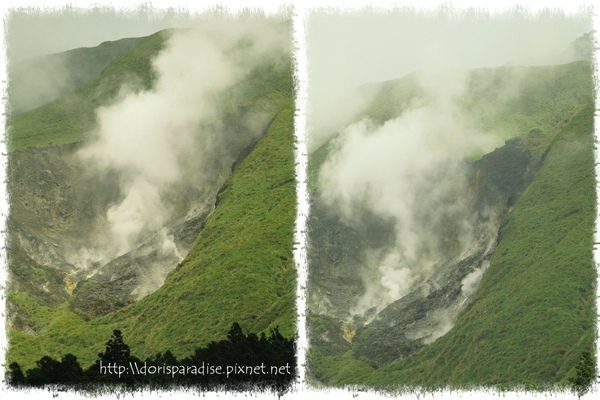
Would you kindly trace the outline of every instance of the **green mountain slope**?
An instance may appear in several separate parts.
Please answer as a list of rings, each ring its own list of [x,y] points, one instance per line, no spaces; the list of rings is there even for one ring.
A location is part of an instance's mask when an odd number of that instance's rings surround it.
[[[142,40],[136,45],[113,61],[94,79],[88,82],[72,93],[32,110],[14,116],[7,121],[8,146],[9,152],[30,147],[42,147],[50,145],[60,145],[77,142],[83,139],[94,126],[95,118],[95,109],[100,106],[108,104],[115,96],[122,85],[126,83],[135,90],[148,89],[152,84],[154,78],[151,66],[151,58],[158,54],[168,36],[169,31],[160,31]]]
[[[460,93],[457,99],[460,103],[460,108],[476,117],[480,127],[484,129],[505,130],[506,136],[521,134],[525,124],[542,129],[544,124],[554,123],[565,114],[580,106],[583,99],[590,95],[591,73],[590,62],[579,61],[567,64],[550,66],[485,68],[466,71],[462,70],[450,71],[448,77],[464,81],[465,87],[464,93]],[[377,96],[357,118],[367,117],[378,123],[397,117],[420,101],[428,101],[428,95],[419,82],[418,75],[429,73],[425,71],[420,71],[398,79],[370,85],[379,87]]]
[[[593,151],[593,108],[592,104],[578,114],[554,142],[538,175],[522,196],[501,231],[501,239],[474,300],[447,335],[410,357],[374,373],[371,382],[390,382],[422,385],[517,384],[529,381],[540,384],[564,381],[578,362],[582,351],[593,351],[594,335],[596,272],[592,256],[596,196]]]
[[[593,84],[591,64],[585,60],[562,65],[530,67],[508,67],[478,69],[467,71],[458,70],[456,75],[465,81],[465,91],[458,96],[459,105],[457,109],[469,116],[480,130],[493,132],[505,140],[535,130],[540,133],[528,137],[530,150],[539,155],[545,151],[557,130],[571,119],[593,96]],[[363,118],[367,118],[379,124],[398,117],[416,105],[429,101],[427,93],[421,86],[416,72],[402,78],[379,83],[370,84],[368,90],[378,92],[374,98],[356,118],[357,121]],[[321,146],[312,152],[309,159],[309,189],[314,190],[318,188],[317,175],[320,167],[327,157],[332,137]]]
[[[12,314],[17,314],[24,323],[9,328],[8,361],[17,361],[25,368],[31,368],[43,354],[58,358],[69,352],[76,355],[83,366],[91,364],[114,329],[120,329],[135,355],[143,357],[170,350],[177,356],[187,356],[196,348],[212,341],[224,339],[233,322],[238,322],[245,331],[260,332],[279,325],[281,333],[289,337],[294,335],[296,322],[295,303],[296,273],[292,255],[295,212],[296,208],[293,129],[294,107],[291,62],[288,58],[286,67],[259,66],[249,76],[218,99],[223,118],[233,118],[241,108],[246,115],[253,111],[269,115],[271,121],[265,134],[255,146],[246,150],[232,167],[233,172],[219,192],[216,207],[187,256],[167,278],[162,288],[133,304],[114,313],[86,321],[70,310],[72,304],[68,301],[56,307],[44,307],[26,294],[14,291],[8,293],[8,308]],[[146,39],[109,65],[98,78],[89,82],[73,94],[32,111],[11,118],[9,133],[11,152],[34,151],[39,147],[80,142],[88,137],[93,126],[93,111],[96,106],[110,100],[123,82],[137,75],[140,89],[151,86],[153,78],[150,67],[150,58],[160,50],[166,37],[162,31]],[[56,119],[56,124],[46,123],[47,119]]]
[[[471,80],[475,82],[463,100],[464,107],[478,115],[481,126],[499,132],[505,137],[519,136],[525,150],[544,159],[543,165],[505,220],[500,231],[497,247],[474,298],[447,334],[405,358],[377,368],[371,360],[356,356],[350,344],[344,354],[333,356],[320,346],[311,348],[311,375],[315,380],[329,385],[364,384],[382,388],[410,385],[462,387],[472,385],[540,385],[565,383],[572,374],[583,352],[594,350],[596,311],[595,307],[596,271],[592,256],[596,201],[593,148],[593,84],[589,62],[577,63],[547,67],[519,68],[515,67],[474,71]],[[366,114],[384,120],[398,115],[398,104],[416,94],[402,92],[411,85],[405,82],[384,84],[381,96],[367,109]],[[492,107],[498,92],[517,71],[524,90],[510,101]],[[326,158],[326,149],[320,149],[317,154],[317,160]],[[333,325],[316,330],[336,329]],[[317,319],[318,324],[328,323]]]
[[[69,311],[65,305],[55,309],[40,306],[22,294],[13,293],[9,299],[40,328],[40,335],[32,336],[14,330],[10,331],[9,360],[18,360],[21,365],[30,366],[44,353],[56,357],[71,352],[78,355],[83,365],[92,362],[107,336],[115,329],[121,329],[134,353],[144,357],[169,348],[177,356],[187,355],[196,347],[224,337],[233,322],[239,322],[244,329],[259,332],[278,325],[283,335],[291,336],[295,330],[295,271],[292,254],[295,211],[295,190],[293,144],[293,121],[294,109],[289,102],[278,114],[267,134],[227,181],[219,198],[219,203],[190,252],[177,269],[169,275],[162,288],[138,302],[114,314],[87,322]]]
[[[104,42],[97,46],[89,48],[79,48],[55,54],[40,56],[10,65],[9,70],[9,113],[14,115],[25,112],[66,95],[82,86],[99,75],[104,68],[118,57],[140,42],[144,38],[126,38],[120,40]]]
[[[223,335],[234,321],[250,331],[259,332],[278,325],[285,336],[292,336],[295,330],[295,271],[292,254],[295,211],[295,189],[293,147],[293,105],[290,101],[278,114],[266,136],[226,182],[219,196],[217,208],[186,258],[167,279],[163,287],[147,298],[109,319],[113,323],[131,324],[132,345],[143,348],[143,354],[151,353],[151,349],[171,347],[179,355],[192,350],[192,343]],[[156,319],[162,319],[161,327],[155,325]]]

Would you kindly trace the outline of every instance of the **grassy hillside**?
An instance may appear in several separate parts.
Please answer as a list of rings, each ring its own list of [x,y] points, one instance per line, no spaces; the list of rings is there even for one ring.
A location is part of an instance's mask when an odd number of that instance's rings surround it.
[[[176,269],[172,271],[161,288],[138,302],[116,312],[87,322],[69,310],[69,301],[55,308],[42,306],[24,293],[9,292],[9,307],[18,309],[19,314],[33,330],[24,332],[13,327],[9,329],[8,361],[18,361],[24,369],[32,367],[41,356],[48,355],[57,358],[69,352],[76,355],[83,366],[90,365],[115,329],[121,329],[135,356],[143,357],[170,350],[177,356],[187,356],[196,348],[215,340],[224,339],[233,322],[238,322],[245,331],[261,332],[278,325],[282,334],[292,337],[295,332],[295,303],[296,273],[292,255],[295,212],[296,208],[293,122],[294,114],[292,66],[288,59],[288,68],[274,69],[262,66],[252,71],[248,77],[222,96],[220,105],[225,117],[241,108],[268,113],[273,118],[266,134],[236,168],[219,193],[216,207],[189,253]],[[164,42],[165,34],[160,32],[151,36],[109,65],[98,78],[90,82],[72,95],[11,119],[9,137],[10,151],[35,151],[35,147],[64,144],[85,140],[93,123],[93,108],[112,97],[125,77],[135,75],[141,89],[152,84],[153,78],[150,67],[150,57],[158,53]]]
[[[483,130],[490,130],[498,132],[506,139],[534,129],[545,129],[573,116],[591,96],[592,80],[591,64],[585,60],[564,65],[529,67],[507,67],[478,69],[469,71],[456,71],[457,79],[464,80],[464,92],[457,98],[460,109]],[[428,73],[423,71],[407,75],[400,79],[385,82],[380,85],[379,93],[358,118],[368,117],[379,124],[399,116],[406,110],[417,104],[428,101],[428,94],[420,85],[418,75]]]
[[[545,162],[534,180],[520,198],[501,229],[499,243],[490,265],[472,302],[458,318],[454,327],[448,334],[406,358],[376,370],[365,360],[355,358],[351,351],[341,356],[327,357],[317,348],[312,355],[313,377],[334,385],[355,383],[379,386],[410,385],[462,387],[472,385],[527,385],[531,387],[543,387],[547,384],[563,383],[570,376],[583,351],[594,351],[596,309],[595,304],[596,270],[592,257],[593,238],[596,201],[593,148],[593,103],[588,102],[587,106],[569,121],[552,140]]]
[[[167,278],[162,288],[135,304],[116,313],[87,323],[69,311],[66,304],[56,309],[42,307],[22,294],[11,293],[10,298],[39,328],[40,335],[32,336],[14,330],[10,332],[9,358],[29,367],[44,354],[58,356],[70,351],[79,356],[83,365],[92,361],[113,329],[121,329],[135,354],[145,356],[169,349],[178,356],[187,355],[197,346],[225,337],[232,322],[238,322],[245,329],[257,332],[278,325],[283,335],[291,336],[295,331],[295,271],[292,254],[295,211],[295,190],[293,144],[293,105],[289,101],[287,106],[281,109],[267,134],[227,181],[219,197],[219,204],[189,254]]]
[[[464,92],[457,97],[458,104],[457,109],[478,129],[495,133],[504,140],[534,131],[526,140],[528,148],[537,155],[542,154],[553,139],[555,134],[577,114],[587,102],[593,101],[593,84],[591,62],[580,61],[568,64],[551,66],[488,68],[456,72],[465,83]],[[363,118],[368,118],[380,125],[389,120],[399,117],[406,111],[420,104],[426,104],[431,100],[420,84],[416,72],[402,78],[371,85],[370,90],[378,92],[373,101],[356,117],[357,121]],[[309,160],[309,190],[313,191],[318,189],[318,170],[328,156],[332,136],[329,140],[311,153]]]
[[[139,89],[151,87],[154,77],[151,66],[152,57],[159,53],[163,46],[169,31],[160,31],[144,39],[131,49],[113,61],[94,79],[90,81],[72,93],[30,111],[16,115],[8,119],[8,150],[13,151],[33,147],[42,147],[50,145],[61,145],[79,141],[86,137],[94,126],[96,108],[109,102],[117,93],[122,84],[128,83]]]
[[[284,335],[291,336],[295,331],[295,269],[292,255],[296,197],[295,190],[293,147],[293,125],[294,107],[290,101],[278,114],[267,135],[226,182],[219,196],[218,206],[187,257],[167,279],[162,289],[110,320],[117,321],[134,322],[132,336],[138,339],[136,346],[143,346],[145,353],[151,348],[165,348],[170,346],[179,354],[189,351],[198,339],[222,336],[234,320],[246,329],[256,332],[278,325]],[[160,317],[164,323],[157,328],[154,323]],[[152,336],[146,335],[152,329]]]
[[[8,97],[10,101],[9,106],[9,113],[14,115],[25,112],[66,95],[74,91],[99,75],[106,66],[141,41],[144,38],[126,38],[115,41],[104,42],[97,46],[88,48],[79,48],[55,54],[40,56],[20,62],[10,64],[8,73],[9,81]]]
[[[414,384],[517,384],[529,381],[539,384],[564,381],[577,363],[582,352],[594,351],[596,270],[592,258],[593,237],[596,199],[593,150],[593,107],[590,103],[556,139],[537,178],[524,193],[501,231],[501,240],[474,300],[447,335],[407,359],[376,372],[370,382],[398,382]]]

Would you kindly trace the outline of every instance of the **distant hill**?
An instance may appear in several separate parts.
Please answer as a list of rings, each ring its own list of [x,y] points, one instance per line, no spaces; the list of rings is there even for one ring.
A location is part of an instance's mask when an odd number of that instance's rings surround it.
[[[405,297],[387,306],[370,322],[350,314],[350,307],[364,290],[360,270],[368,259],[364,249],[380,249],[393,243],[393,225],[365,213],[363,226],[348,224],[320,200],[319,170],[337,144],[334,138],[312,153],[309,160],[309,186],[312,190],[309,235],[312,240],[308,250],[311,272],[309,284],[309,374],[315,382],[333,386],[355,384],[390,390],[407,384],[432,388],[480,385],[500,387],[546,389],[567,383],[584,351],[594,351],[596,311],[595,307],[596,271],[592,256],[596,202],[593,145],[594,88],[591,65],[587,60],[563,65],[491,68],[467,71],[467,92],[456,100],[460,110],[471,118],[481,130],[496,132],[506,144],[487,154],[475,155],[466,162],[474,176],[465,195],[483,199],[499,199],[503,208],[494,249],[475,297],[461,297],[461,276],[454,284],[451,276],[481,265],[472,257],[459,261],[454,271],[448,270],[456,261],[450,258],[428,282],[429,289],[419,287]],[[412,73],[404,78],[379,84],[379,93],[358,118],[368,117],[377,127],[430,100]],[[452,329],[432,343],[412,338],[408,328],[421,327],[424,332],[435,328],[435,312],[444,307],[459,307],[468,304],[458,316]],[[509,193],[505,192],[520,182],[526,182],[525,188]],[[427,295],[420,300],[421,288]],[[511,96],[502,95],[508,89]]]
[[[56,54],[39,56],[16,63],[9,62],[8,74],[9,100],[7,106],[9,114],[13,115],[25,112],[59,98],[72,92],[98,76],[104,68],[118,57],[140,42],[144,38],[126,38],[121,40],[104,42],[97,46],[88,48],[79,48]]]
[[[99,75],[74,91],[40,107],[11,117],[8,122],[9,164],[8,190],[11,195],[11,213],[9,217],[9,341],[8,358],[29,369],[44,354],[59,358],[67,352],[75,353],[84,367],[93,361],[114,329],[121,330],[134,355],[143,357],[170,350],[178,356],[187,356],[195,348],[224,338],[232,323],[237,322],[245,332],[264,332],[276,326],[286,337],[294,337],[296,321],[295,305],[296,273],[292,252],[296,203],[294,161],[294,87],[291,58],[285,53],[276,65],[262,62],[248,76],[216,98],[217,117],[204,122],[203,129],[224,130],[231,142],[251,126],[263,135],[238,151],[232,164],[214,163],[223,176],[210,187],[180,186],[172,193],[175,215],[168,225],[177,243],[189,246],[189,252],[168,276],[161,288],[137,301],[127,294],[150,263],[161,261],[151,239],[114,262],[109,273],[86,277],[85,273],[74,275],[61,252],[62,247],[80,242],[102,221],[97,210],[114,202],[119,190],[111,176],[99,181],[86,176],[74,153],[91,139],[95,122],[95,108],[111,101],[125,81],[134,92],[151,88],[155,79],[151,66],[151,58],[160,52],[172,31],[162,31],[141,40],[106,66]],[[190,171],[185,178],[193,182],[195,171]]]
[[[100,71],[100,75],[95,75],[74,91],[70,92],[55,100],[45,103],[33,110],[11,116],[7,129],[9,151],[33,146],[40,147],[51,145],[59,145],[77,142],[86,137],[95,122],[95,111],[98,106],[106,105],[117,93],[123,83],[132,84],[132,77],[136,77],[133,84],[138,90],[151,87],[154,77],[151,66],[151,58],[161,50],[164,42],[168,35],[168,31],[161,31],[141,40],[135,39],[137,45],[121,54]],[[90,49],[84,52],[89,55],[89,59],[96,59],[96,50]],[[9,82],[9,105],[11,101],[12,86]],[[57,55],[57,59],[64,59],[64,56]],[[17,89],[20,83],[15,83]]]
[[[587,61],[591,62],[593,59],[594,44],[593,39],[593,32],[591,32],[581,36],[571,43],[565,51],[556,56],[552,61],[555,63],[568,63],[576,61]]]

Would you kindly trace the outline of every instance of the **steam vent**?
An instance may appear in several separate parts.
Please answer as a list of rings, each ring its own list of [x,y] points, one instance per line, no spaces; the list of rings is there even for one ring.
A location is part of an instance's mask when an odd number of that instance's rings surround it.
[[[356,385],[376,390],[404,391],[416,387],[433,390],[484,387],[500,390],[554,390],[571,388],[581,395],[589,389],[594,375],[582,378],[582,371],[593,367],[589,354],[594,354],[596,271],[592,251],[596,203],[593,147],[594,88],[591,59],[593,46],[589,19],[543,16],[463,16],[391,10],[383,14],[314,12],[308,22],[309,82],[322,82],[343,64],[345,89],[337,80],[311,90],[307,124],[309,128],[308,185],[309,190],[307,319],[309,380],[318,387]],[[344,44],[334,41],[344,36]]]
[[[16,385],[39,386],[46,384],[83,385],[103,383],[126,387],[189,385],[206,390],[252,383],[283,392],[295,380],[296,274],[293,252],[296,206],[294,143],[295,98],[292,59],[291,23],[287,15],[240,15],[182,16],[186,28],[149,31],[157,25],[139,16],[146,34],[114,40],[110,36],[129,27],[131,21],[106,12],[75,15],[68,12],[29,14],[14,10],[9,16],[9,45],[14,54],[27,49],[22,46],[29,38],[23,28],[41,29],[48,24],[61,24],[76,37],[86,23],[95,28],[96,45],[83,45],[54,54],[44,54],[22,60],[10,57],[8,68],[7,183],[9,206],[6,235],[8,265],[7,308],[9,381]],[[230,373],[224,383],[218,371],[244,364],[243,372],[264,364],[265,372],[262,377]],[[133,366],[161,366],[163,374],[110,373]],[[195,373],[204,361],[214,367],[205,374]],[[253,342],[251,353],[240,344]],[[58,27],[54,42],[62,41]]]

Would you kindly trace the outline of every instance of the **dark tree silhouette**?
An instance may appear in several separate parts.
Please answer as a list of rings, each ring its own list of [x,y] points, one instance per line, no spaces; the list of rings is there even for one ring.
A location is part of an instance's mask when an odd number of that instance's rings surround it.
[[[25,384],[25,376],[20,366],[17,362],[13,362],[8,366],[8,370],[6,372],[6,381],[11,385],[20,386]]]
[[[28,370],[26,374],[23,373],[18,363],[14,362],[9,365],[9,372],[7,375],[7,381],[12,384],[17,385],[24,385],[41,386],[49,384],[74,384],[82,382],[84,376],[83,371],[75,356],[71,354],[66,354],[60,362],[48,356],[44,356],[36,362],[36,367]]]
[[[200,388],[204,390],[221,388],[246,390],[250,384],[255,388],[269,388],[277,390],[281,394],[288,389],[295,376],[295,340],[283,337],[277,328],[271,329],[269,337],[263,332],[259,336],[253,333],[245,335],[238,323],[234,323],[229,331],[225,340],[211,342],[206,347],[196,349],[191,356],[178,360],[169,350],[146,359],[144,363],[132,355],[129,347],[124,341],[121,331],[115,330],[106,344],[105,350],[99,353],[96,362],[84,372],[74,355],[66,354],[60,362],[46,355],[36,363],[36,367],[29,370],[24,374],[17,362],[10,363],[6,378],[9,384],[39,386],[49,384],[87,385],[91,383],[110,384],[125,384],[130,388],[148,384],[163,388],[181,385]],[[191,373],[187,371],[201,368],[205,372]],[[185,373],[170,373],[182,369]],[[147,373],[140,371],[154,371]]]
[[[164,373],[160,374],[150,374],[138,377],[141,380],[158,387],[165,387],[178,382],[181,380],[179,375],[169,375],[169,373]],[[152,357],[147,358],[145,362],[146,367],[152,366],[157,367],[174,366],[178,366],[181,364],[169,349],[163,354],[159,353]]]
[[[239,342],[243,342],[245,339],[241,326],[236,322],[235,321],[229,331],[227,336],[230,342],[234,343]]]
[[[573,390],[577,394],[579,398],[589,391],[596,377],[595,358],[592,353],[587,351],[582,353],[579,364],[576,367],[576,375],[568,380]]]
[[[122,334],[120,330],[114,330],[112,336],[106,344],[105,352],[97,354],[102,361],[109,362],[124,364],[129,361],[130,355],[130,349],[128,345],[124,343]]]
[[[61,369],[60,371],[61,364],[59,361],[55,360],[48,356],[43,356],[40,360],[36,362],[37,367],[34,368],[27,371],[26,376],[27,382],[35,386],[39,386],[47,384],[53,384],[60,383],[61,379]]]
[[[98,358],[94,364],[85,371],[86,380],[92,382],[111,383],[122,382],[132,386],[137,381],[143,381],[143,377],[136,377],[130,369],[131,363],[137,363],[141,360],[131,356],[129,346],[124,343],[122,332],[119,330],[115,330],[106,344],[105,351],[98,353]],[[117,371],[118,367],[122,370]]]
[[[61,361],[59,369],[60,379],[61,383],[70,383],[72,384],[81,382],[83,380],[84,374],[83,370],[78,361],[76,356],[69,354],[64,355]]]

